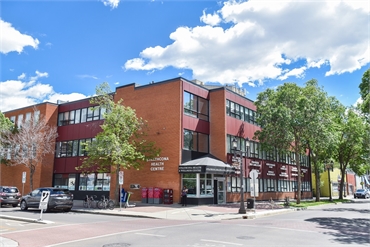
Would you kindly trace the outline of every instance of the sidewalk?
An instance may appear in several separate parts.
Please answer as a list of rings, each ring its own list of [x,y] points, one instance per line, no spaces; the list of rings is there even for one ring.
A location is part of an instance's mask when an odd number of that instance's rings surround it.
[[[211,205],[189,205],[184,207],[179,204],[172,204],[168,205],[162,204],[150,204],[138,203],[133,207],[124,207],[123,202],[121,207],[116,208],[112,210],[106,209],[84,208],[81,204],[77,203],[75,205],[72,209],[72,211],[79,212],[111,215],[149,218],[173,220],[204,220],[208,221],[219,220],[242,219],[251,219],[259,217],[290,212],[294,211],[296,209],[287,208],[275,203],[271,204],[267,202],[259,202],[255,204],[255,209],[247,209],[245,214],[240,214],[238,213],[240,206],[239,202],[235,204]]]

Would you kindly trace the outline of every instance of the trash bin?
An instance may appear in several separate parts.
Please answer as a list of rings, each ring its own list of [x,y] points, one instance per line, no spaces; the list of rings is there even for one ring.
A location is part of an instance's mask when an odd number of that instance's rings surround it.
[[[253,209],[254,207],[254,199],[247,199],[247,208],[249,209]]]
[[[149,187],[148,190],[148,203],[149,203],[153,204],[154,202],[154,189],[153,187]]]
[[[162,204],[163,202],[163,189],[155,187],[154,189],[153,196],[154,200],[153,198],[155,204]]]

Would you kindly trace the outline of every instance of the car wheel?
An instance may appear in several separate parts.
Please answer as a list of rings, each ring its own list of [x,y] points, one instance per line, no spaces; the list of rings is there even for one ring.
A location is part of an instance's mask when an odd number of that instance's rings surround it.
[[[21,201],[20,206],[21,210],[24,211],[28,209],[28,207],[26,201],[22,200],[24,201]]]
[[[369,199],[370,197],[369,193],[368,195],[367,193],[365,196],[365,199]]]

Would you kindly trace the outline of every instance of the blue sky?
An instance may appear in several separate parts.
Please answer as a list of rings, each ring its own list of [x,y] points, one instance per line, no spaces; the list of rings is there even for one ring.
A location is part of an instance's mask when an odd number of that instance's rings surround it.
[[[141,85],[182,76],[188,80],[197,79],[206,83],[237,84],[247,90],[247,98],[255,100],[258,94],[268,88],[273,88],[286,82],[294,82],[300,85],[314,77],[329,95],[334,96],[346,106],[354,105],[359,99],[359,86],[363,74],[370,66],[370,3],[366,0],[265,1],[261,0],[239,1],[154,1],[125,1],[121,0],[99,1],[82,0],[78,1],[15,1],[0,1],[1,14],[0,19],[1,39],[0,54],[1,62],[0,95],[0,111],[7,111],[46,101],[54,102],[58,100],[71,101],[91,96],[95,93],[95,87],[105,81],[113,88],[134,82]]]

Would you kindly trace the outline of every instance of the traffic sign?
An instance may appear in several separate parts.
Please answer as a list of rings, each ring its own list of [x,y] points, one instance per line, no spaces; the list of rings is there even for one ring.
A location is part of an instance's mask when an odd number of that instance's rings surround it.
[[[123,185],[124,181],[124,172],[123,171],[119,171],[119,184],[122,185]]]
[[[39,209],[43,209],[47,210],[48,203],[50,195],[50,191],[42,191],[42,194],[40,200]]]
[[[23,172],[22,175],[22,182],[23,184],[26,183],[26,172]]]

